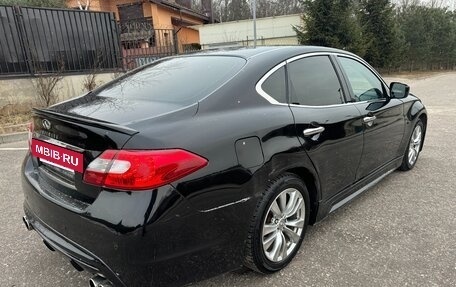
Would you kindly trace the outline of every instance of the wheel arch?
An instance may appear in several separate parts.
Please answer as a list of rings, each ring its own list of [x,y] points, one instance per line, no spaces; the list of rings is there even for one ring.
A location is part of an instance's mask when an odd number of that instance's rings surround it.
[[[403,145],[403,150],[405,151],[409,138],[417,121],[422,120],[424,128],[423,140],[420,148],[420,152],[422,150],[427,129],[428,115],[425,107],[423,103],[417,98],[413,98],[413,100],[405,103],[405,110],[406,118],[409,128],[406,129],[405,134]]]
[[[300,178],[304,183],[309,193],[310,203],[310,213],[309,224],[315,224],[317,216],[320,198],[319,190],[319,186],[316,178],[307,168],[303,167],[296,167],[288,169],[284,172],[286,172],[294,174]]]
[[[421,145],[420,150],[420,152],[423,148],[426,135],[427,127],[428,117],[426,113],[424,112],[417,118],[422,121],[424,129],[423,132],[423,136]]]

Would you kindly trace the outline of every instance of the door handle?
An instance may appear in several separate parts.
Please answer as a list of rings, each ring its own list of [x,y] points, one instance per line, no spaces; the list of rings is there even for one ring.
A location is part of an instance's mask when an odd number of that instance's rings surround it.
[[[363,120],[363,122],[367,124],[368,123],[369,123],[373,122],[376,118],[376,116],[367,116],[369,117],[364,117]]]
[[[326,129],[323,127],[318,127],[316,128],[309,128],[304,130],[303,132],[304,136],[310,136],[321,133]]]

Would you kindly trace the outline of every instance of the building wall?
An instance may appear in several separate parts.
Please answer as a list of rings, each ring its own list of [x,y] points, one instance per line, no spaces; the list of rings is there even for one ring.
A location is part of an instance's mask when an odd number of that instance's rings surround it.
[[[257,46],[282,46],[280,45],[289,46],[294,46],[299,44],[297,37],[293,35],[293,37],[268,38],[257,38]],[[244,47],[254,47],[254,40],[249,38],[248,40],[233,41],[229,42],[217,43],[205,44],[201,44],[201,49],[203,50],[208,49],[221,48]]]
[[[117,5],[132,4],[136,3],[140,3],[143,1],[137,0],[98,0],[103,3],[99,6],[92,6],[91,4],[91,10],[101,11],[105,11],[114,12],[117,20],[119,20],[119,15],[117,7]],[[151,6],[150,2],[144,2],[143,7],[144,17],[148,17],[152,16],[150,10],[150,6]],[[102,10],[96,10],[97,8]]]
[[[202,21],[200,19],[186,15],[182,15],[177,11],[165,8],[149,2],[144,2],[140,0],[92,0],[90,6],[90,11],[97,11],[114,12],[116,15],[116,19],[119,19],[119,16],[117,6],[120,5],[134,3],[143,3],[144,16],[147,17],[154,16],[158,19],[154,19],[154,26],[158,29],[172,29],[173,27],[171,23],[171,17],[180,18],[191,23],[194,23],[194,25],[202,24]],[[69,7],[74,8],[78,7],[77,0],[68,0],[67,3]]]
[[[159,7],[155,4],[151,5],[156,7],[153,10],[154,28],[157,29],[173,29],[173,26],[171,22],[171,16],[175,16],[174,15],[170,10]]]
[[[175,31],[179,31],[177,35],[179,47],[179,51],[183,51],[182,45],[200,42],[200,37],[197,29],[188,27],[174,26],[172,22],[172,17],[194,25],[201,25],[202,21],[198,18],[182,14],[177,11],[148,2],[144,2],[143,7],[144,17],[152,17],[153,21],[153,25],[155,29],[174,29]],[[141,3],[141,0],[92,0],[91,3],[90,10],[95,11],[105,11],[114,12],[117,20],[119,20],[119,15],[117,5],[133,3]],[[77,0],[69,0],[67,4],[71,7],[77,7]]]
[[[197,24],[201,24],[203,22],[201,20],[185,15],[181,15],[176,11],[162,7],[157,6],[156,4],[152,4],[151,6],[153,16],[154,28],[157,29],[174,29],[175,31],[179,31],[177,35],[180,53],[183,51],[182,45],[186,44],[195,43],[199,43],[199,33],[197,29],[187,27],[183,27],[173,26],[172,22],[172,18],[182,19],[184,21]]]
[[[199,36],[199,32],[196,30],[191,28],[183,27],[178,33],[178,39],[180,43],[180,44],[184,44],[199,43],[200,41]]]
[[[227,43],[232,43],[246,41],[251,41],[254,37],[252,20],[243,20],[241,21],[237,21],[213,24],[209,24],[196,27],[199,31],[201,45],[205,47],[216,44]],[[293,29],[293,26],[301,26],[303,25],[300,13],[299,14],[289,15],[263,18],[257,19],[257,39],[268,39],[268,43],[278,45],[282,44],[284,45],[297,44],[297,39],[296,33]],[[295,38],[296,40],[291,40],[291,38]]]
[[[119,16],[117,8],[117,5],[127,4],[134,3],[140,3],[144,1],[138,0],[91,0],[89,10],[93,11],[114,12],[116,16],[116,19],[119,20]],[[76,0],[67,0],[67,6],[70,8],[77,8],[78,6],[78,1]],[[145,17],[151,16],[150,11],[150,3],[146,1],[144,7]],[[82,0],[81,2],[82,4],[86,1]],[[149,5],[149,10],[145,7]],[[147,11],[150,15],[146,15]]]

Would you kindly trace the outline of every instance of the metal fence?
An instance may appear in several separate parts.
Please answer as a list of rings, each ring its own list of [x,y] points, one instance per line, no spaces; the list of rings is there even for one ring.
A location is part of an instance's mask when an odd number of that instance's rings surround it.
[[[98,70],[109,70],[122,68],[119,33],[113,13],[41,8],[34,8],[11,6],[0,6],[0,75],[14,75],[35,74],[59,72],[80,72]]]

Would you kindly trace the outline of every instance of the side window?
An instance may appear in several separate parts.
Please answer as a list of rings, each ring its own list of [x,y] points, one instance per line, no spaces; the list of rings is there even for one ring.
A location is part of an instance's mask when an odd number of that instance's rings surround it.
[[[263,83],[261,87],[265,93],[266,93],[280,103],[287,103],[286,94],[286,86],[285,67],[281,67],[268,77]]]
[[[291,62],[288,67],[290,84],[291,103],[294,104],[316,106],[340,104],[344,102],[342,89],[340,83],[333,66],[328,56],[315,56],[305,58]]]
[[[355,101],[366,101],[384,98],[384,93],[383,86],[381,82],[372,71],[365,66],[359,62],[355,60],[343,57],[339,57],[340,62],[347,76],[355,97]]]

